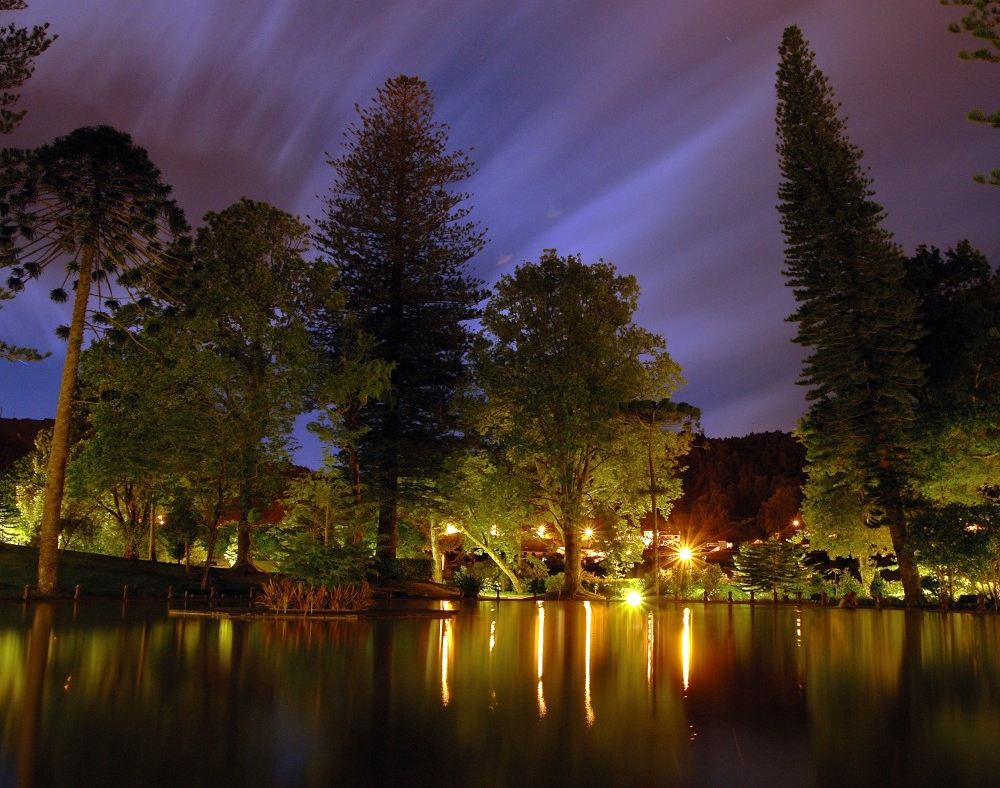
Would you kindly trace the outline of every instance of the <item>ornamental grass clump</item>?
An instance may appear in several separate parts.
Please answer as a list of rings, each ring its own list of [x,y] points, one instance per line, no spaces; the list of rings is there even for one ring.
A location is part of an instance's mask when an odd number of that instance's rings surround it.
[[[373,603],[373,595],[371,585],[366,581],[325,586],[283,577],[268,579],[262,586],[262,593],[258,600],[257,604],[273,612],[302,612],[307,613],[329,611],[354,611],[366,609]]]

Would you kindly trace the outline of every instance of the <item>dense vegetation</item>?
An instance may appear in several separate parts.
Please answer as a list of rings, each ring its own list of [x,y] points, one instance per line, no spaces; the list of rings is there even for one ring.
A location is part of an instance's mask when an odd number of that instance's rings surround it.
[[[203,586],[220,554],[242,569],[274,565],[299,585],[270,585],[277,598],[292,592],[321,608],[344,595],[364,605],[371,576],[452,579],[471,593],[486,582],[516,591],[546,588],[576,597],[640,572],[654,593],[833,592],[892,593],[897,577],[908,604],[928,592],[997,594],[1000,517],[995,516],[1000,432],[1000,278],[967,240],[945,251],[923,245],[910,257],[895,243],[832,90],[800,30],[791,27],[780,44],[777,95],[780,218],[786,242],[785,273],[796,300],[797,341],[808,350],[801,378],[811,403],[794,439],[778,432],[723,440],[697,438],[699,411],[672,398],[684,381],[662,338],[635,323],[640,284],[610,263],[546,249],[486,290],[469,266],[486,241],[462,186],[476,170],[469,153],[452,149],[427,84],[412,75],[390,78],[359,112],[331,169],[323,216],[311,225],[273,205],[245,199],[205,215],[193,232],[148,154],[124,132],[104,126],[79,129],[35,149],[6,149],[0,162],[0,265],[6,272],[4,299],[57,269],[65,280],[51,298],[73,302],[59,403],[53,427],[37,434],[34,452],[5,472],[0,487],[0,535],[6,541],[39,546],[38,590],[58,589],[58,547],[201,564]],[[45,29],[10,29],[0,39],[7,87],[19,85],[51,40]],[[741,542],[732,579],[696,555],[661,551],[660,528],[683,534],[683,549],[714,539]],[[293,422],[305,412],[326,448],[324,467],[311,472],[291,466]],[[971,0],[961,28],[995,45],[996,6]],[[835,574],[816,575],[806,549],[841,561]],[[0,105],[8,127],[20,117],[6,93]],[[29,349],[0,346],[6,358],[38,359]],[[642,524],[649,522],[655,536],[644,546]],[[968,55],[992,62],[994,49]]]

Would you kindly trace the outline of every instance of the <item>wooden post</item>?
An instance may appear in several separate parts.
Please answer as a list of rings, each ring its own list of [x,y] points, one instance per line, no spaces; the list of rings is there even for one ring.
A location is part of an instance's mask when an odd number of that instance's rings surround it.
[[[173,586],[169,584],[167,591],[167,599],[170,600],[173,598]]]
[[[123,600],[127,600],[129,596],[129,588],[127,584],[123,586],[123,592],[122,596]]]
[[[74,600],[78,600],[81,595],[81,585],[76,583],[73,596]]]
[[[733,604],[733,595],[732,591],[728,591],[728,604],[731,605]]]
[[[23,590],[23,597],[24,601],[28,601],[30,597],[30,585],[24,585]]]

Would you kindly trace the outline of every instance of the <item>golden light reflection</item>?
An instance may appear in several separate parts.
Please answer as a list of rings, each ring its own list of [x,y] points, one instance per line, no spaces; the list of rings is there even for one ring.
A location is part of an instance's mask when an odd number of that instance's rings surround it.
[[[453,632],[453,619],[447,619],[442,622],[440,639],[441,638],[440,652],[441,656],[441,667],[440,671],[441,679],[441,699],[443,707],[447,707],[450,702],[451,696],[449,684],[449,666],[452,648]]]
[[[632,590],[626,594],[625,600],[627,604],[633,607],[638,607],[642,605],[643,599],[641,592],[637,590]]]
[[[688,608],[683,608],[683,625],[681,641],[682,675],[683,688],[685,693],[688,691],[689,685],[692,643],[691,622],[691,610]]]
[[[543,602],[537,601],[537,608],[536,631],[536,666],[537,684],[536,691],[538,710],[538,714],[540,718],[545,717],[547,713],[547,707],[545,702],[543,684],[544,640],[544,622],[545,614]]]
[[[590,601],[584,601],[585,619],[585,667],[584,696],[585,716],[587,725],[592,726],[595,720],[595,716],[592,704],[591,693],[591,653],[592,631],[592,610]]]
[[[494,650],[496,643],[496,619],[492,619],[490,625],[489,650],[491,654]]]
[[[654,634],[654,628],[653,613],[651,612],[647,615],[646,630],[647,683],[647,687],[652,688],[653,674]]]

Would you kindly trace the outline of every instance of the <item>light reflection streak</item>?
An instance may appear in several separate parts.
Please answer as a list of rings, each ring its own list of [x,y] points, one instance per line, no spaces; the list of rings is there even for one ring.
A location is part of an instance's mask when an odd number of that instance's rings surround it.
[[[592,611],[590,601],[584,601],[585,619],[585,669],[584,696],[585,716],[588,727],[593,725],[595,720],[595,716],[592,704],[591,693],[591,650],[592,628]]]
[[[545,614],[543,602],[537,601],[536,642],[536,648],[537,682],[536,693],[539,718],[545,717],[547,713],[547,708],[544,696],[543,681],[544,643],[544,622]]]
[[[492,619],[490,625],[489,650],[491,654],[494,650],[496,642],[496,620]]]
[[[646,631],[647,682],[648,689],[652,690],[653,674],[654,633],[654,629],[653,612],[647,614]]]
[[[689,608],[683,608],[683,627],[681,641],[682,675],[683,687],[685,694],[689,687],[691,652],[691,612]]]
[[[443,707],[447,707],[450,702],[451,696],[449,684],[449,663],[453,634],[453,619],[447,619],[442,622],[441,633],[441,644],[440,648],[441,660],[441,699]]]

